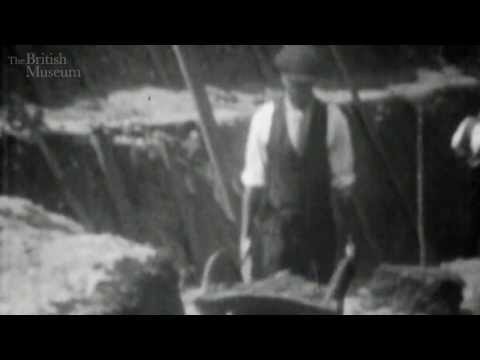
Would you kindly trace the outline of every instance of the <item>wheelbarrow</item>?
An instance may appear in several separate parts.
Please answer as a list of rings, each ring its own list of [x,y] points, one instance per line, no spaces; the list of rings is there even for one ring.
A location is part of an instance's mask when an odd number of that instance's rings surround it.
[[[193,302],[198,312],[202,315],[343,315],[345,298],[355,275],[355,246],[350,242],[346,247],[345,256],[339,263],[329,283],[324,285],[309,281],[288,271],[280,272],[268,278],[249,284],[243,284],[240,273],[234,262],[226,251],[219,251],[210,258],[205,269],[200,294],[196,296]]]

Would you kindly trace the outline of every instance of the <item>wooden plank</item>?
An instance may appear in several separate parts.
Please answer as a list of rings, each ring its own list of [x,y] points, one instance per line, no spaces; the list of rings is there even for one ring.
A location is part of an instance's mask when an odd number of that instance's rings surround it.
[[[37,110],[36,114],[32,117],[26,112],[25,105],[19,98],[12,106],[15,107],[14,112],[19,110],[18,119],[21,122],[23,127],[25,127],[30,131],[33,142],[38,146],[50,169],[66,200],[66,201],[78,219],[88,231],[93,231],[94,228],[89,216],[81,203],[71,191],[66,181],[64,173],[57,158],[46,142],[40,128],[44,125],[43,111]],[[38,86],[36,86],[34,81],[34,89],[38,98],[44,100],[45,100],[43,96],[38,93],[42,89]]]
[[[133,217],[134,211],[133,207],[128,198],[126,187],[123,181],[123,177],[120,168],[117,163],[113,150],[112,145],[103,129],[97,128],[90,134],[90,142],[96,154],[98,161],[107,181],[107,187],[118,216],[119,225],[125,235],[135,238],[138,234],[136,223]]]
[[[417,208],[418,206],[417,215],[417,223],[419,247],[419,261],[421,266],[427,266],[427,257],[426,236],[424,220],[424,212],[425,208],[424,203],[424,198],[425,194],[424,189],[424,175],[425,171],[424,162],[424,114],[422,105],[419,103],[416,107],[417,117],[417,159]]]
[[[215,179],[222,198],[222,205],[228,219],[234,223],[236,222],[237,216],[233,206],[232,196],[229,190],[224,176],[227,172],[221,157],[223,147],[217,135],[218,131],[213,112],[205,87],[201,83],[199,79],[198,74],[194,71],[186,53],[184,46],[178,45],[172,45],[186,83],[193,95],[200,117],[200,125],[205,143],[215,175]]]
[[[354,194],[353,198],[353,202],[355,209],[356,215],[359,220],[360,225],[362,234],[364,239],[366,240],[370,247],[374,252],[377,262],[381,263],[385,258],[384,252],[377,242],[374,239],[373,233],[367,219],[366,213],[360,200]]]
[[[175,146],[179,145],[158,137],[157,139],[156,148],[163,160],[167,172],[160,175],[167,175],[168,187],[174,196],[177,213],[181,216],[181,220],[187,239],[192,261],[198,271],[203,269],[212,253],[220,249],[229,249],[231,245],[228,234],[219,224],[223,222],[223,218],[213,215],[218,208],[204,208],[206,201],[211,201],[211,198],[205,199],[208,195],[205,192],[204,185],[192,176],[194,192],[193,195],[187,188],[185,177],[190,170],[188,162],[181,164],[183,159],[177,156]]]
[[[168,183],[169,187],[173,192],[177,209],[182,219],[182,222],[185,228],[193,261],[196,267],[200,269],[204,262],[202,254],[203,252],[201,239],[199,238],[196,220],[191,211],[191,204],[189,203],[181,175],[174,160],[170,154],[171,152],[168,144],[161,140],[158,147],[164,163],[168,171]]]
[[[61,188],[67,201],[67,202],[78,218],[82,223],[89,231],[93,231],[94,227],[82,204],[80,202],[73,194],[70,190],[65,179],[65,176],[54,154],[50,149],[43,137],[37,132],[34,136],[35,141],[37,145],[40,149],[43,155],[46,160],[49,167]]]

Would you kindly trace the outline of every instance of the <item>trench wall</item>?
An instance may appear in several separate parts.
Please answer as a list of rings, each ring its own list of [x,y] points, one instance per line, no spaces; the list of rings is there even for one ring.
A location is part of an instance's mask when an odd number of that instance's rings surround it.
[[[206,153],[202,144],[191,152],[188,139],[198,130],[195,123],[162,127],[162,131],[179,140],[172,146],[170,162],[175,164],[176,177],[172,179],[172,168],[167,166],[164,158],[156,145],[144,147],[115,144],[113,148],[133,211],[129,215],[138,228],[135,233],[124,234],[121,217],[117,212],[95,153],[86,138],[63,135],[47,134],[47,141],[58,157],[65,172],[68,185],[87,211],[93,222],[97,232],[111,232],[125,235],[136,241],[160,245],[171,244],[177,251],[180,266],[195,265],[198,273],[208,257],[216,250],[236,242],[237,228],[227,220],[217,200]],[[465,116],[477,113],[480,107],[480,91],[460,89],[441,92],[425,100],[425,153],[426,229],[429,246],[429,258],[432,263],[469,255],[464,253],[468,227],[468,211],[466,205],[468,197],[469,172],[454,157],[450,149],[450,139],[456,127]],[[369,271],[381,262],[416,264],[418,260],[418,245],[415,235],[409,226],[387,176],[361,126],[351,118],[351,123],[356,154],[358,180],[357,193],[363,222],[358,222],[356,237],[359,241],[361,270]],[[365,108],[370,122],[381,142],[404,195],[416,216],[416,147],[417,113],[409,102],[398,98],[365,103]],[[52,211],[64,213],[75,218],[58,187],[41,154],[35,146],[4,135],[1,158],[3,159],[1,183],[2,193],[26,197]],[[241,186],[239,180],[249,122],[247,118],[220,126],[221,137],[227,145],[223,150],[228,166],[227,183],[234,195],[236,209],[240,208]]]

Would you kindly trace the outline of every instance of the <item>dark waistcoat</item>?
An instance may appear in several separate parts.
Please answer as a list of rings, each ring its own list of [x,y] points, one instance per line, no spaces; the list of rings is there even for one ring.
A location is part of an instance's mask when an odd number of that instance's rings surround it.
[[[331,178],[327,142],[327,110],[325,105],[319,102],[315,102],[309,130],[302,155],[295,150],[288,135],[285,104],[283,99],[276,102],[270,138],[267,150],[268,154],[267,181],[265,207],[268,221],[263,233],[264,243],[263,266],[268,274],[287,268],[306,276],[311,273],[313,263],[321,280],[326,281],[332,273],[335,254],[335,232],[331,202]]]
[[[268,154],[267,185],[268,202],[275,210],[297,212],[306,218],[306,226],[313,225],[312,221],[317,222],[322,218],[330,218],[331,214],[330,197],[331,193],[330,188],[331,178],[327,142],[327,111],[325,105],[317,101],[315,102],[309,131],[307,137],[303,154],[299,154],[292,145],[287,131],[285,102],[281,100],[276,102],[270,138],[267,150]],[[316,214],[313,219],[311,214]]]

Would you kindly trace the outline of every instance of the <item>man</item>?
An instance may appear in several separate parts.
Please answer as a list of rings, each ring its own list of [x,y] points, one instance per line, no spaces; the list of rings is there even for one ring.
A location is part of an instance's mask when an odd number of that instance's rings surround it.
[[[452,139],[452,148],[457,156],[462,159],[464,159],[471,169],[479,168],[480,164],[480,113],[477,117],[471,116],[467,117],[458,127]]]
[[[471,194],[469,198],[470,223],[467,246],[465,250],[465,255],[470,257],[477,256],[480,251],[480,113],[476,116],[469,116],[460,124],[453,137],[451,146],[458,158],[463,160],[470,170],[471,184]]]
[[[337,203],[344,220],[342,226],[346,226],[345,232],[350,233],[350,199],[355,180],[353,149],[347,119],[338,106],[323,103],[314,98],[314,85],[321,79],[322,63],[318,48],[312,45],[286,45],[276,58],[276,65],[281,73],[285,94],[279,99],[263,105],[253,117],[248,140],[242,181],[245,188],[243,203],[240,248],[243,278],[247,282],[255,278],[268,276],[283,270],[322,282],[327,282],[334,270],[336,253],[336,231],[332,203]]]

